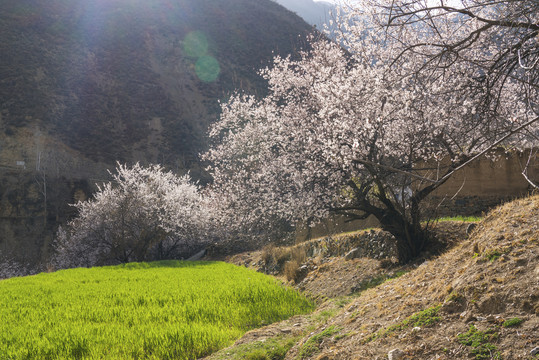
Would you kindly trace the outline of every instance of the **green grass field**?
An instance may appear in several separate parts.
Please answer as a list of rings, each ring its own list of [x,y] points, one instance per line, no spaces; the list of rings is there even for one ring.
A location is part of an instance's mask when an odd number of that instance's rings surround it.
[[[52,273],[0,281],[0,359],[193,359],[206,355],[230,344],[247,330],[283,319],[295,314],[310,312],[314,305],[295,291],[286,287],[273,278],[241,267],[219,262],[167,262],[127,264],[123,266],[65,270]]]

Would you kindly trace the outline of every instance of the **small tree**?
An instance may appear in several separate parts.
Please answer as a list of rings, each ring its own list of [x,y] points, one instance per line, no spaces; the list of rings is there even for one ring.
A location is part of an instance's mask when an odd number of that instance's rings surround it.
[[[519,82],[509,77],[497,91],[496,107],[485,107],[491,97],[491,89],[483,83],[481,69],[469,63],[454,62],[450,67],[427,67],[425,57],[408,50],[410,46],[378,23],[377,12],[365,4],[338,21],[343,32],[340,42],[346,44],[346,50],[324,40],[312,40],[312,51],[300,53],[300,60],[276,58],[273,68],[261,72],[269,83],[269,95],[260,100],[239,94],[223,105],[222,118],[209,131],[216,144],[204,157],[212,163],[209,170],[214,176],[214,189],[225,198],[229,211],[242,216],[244,224],[255,224],[256,236],[265,227],[272,230],[276,219],[293,224],[300,220],[325,218],[332,211],[354,219],[362,219],[374,214],[383,228],[396,236],[400,262],[406,262],[419,254],[428,239],[428,234],[422,224],[423,200],[448,180],[453,173],[498,145],[531,141],[536,118]],[[416,41],[430,43],[438,36],[436,31],[407,31],[407,36]],[[452,31],[450,26],[437,31]]]
[[[156,165],[145,168],[137,164],[131,168],[118,164],[117,173],[113,175],[113,181],[102,185],[92,199],[76,204],[79,214],[65,229],[59,229],[56,244],[57,253],[55,261],[59,267],[88,266],[170,258],[174,257],[181,253],[202,246],[209,241],[207,233],[210,216],[209,207],[200,193],[198,186],[192,183],[188,175],[178,177]]]

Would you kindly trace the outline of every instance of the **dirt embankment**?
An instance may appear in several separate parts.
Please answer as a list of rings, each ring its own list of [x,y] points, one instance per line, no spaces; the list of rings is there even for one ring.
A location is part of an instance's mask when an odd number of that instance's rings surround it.
[[[296,269],[302,269],[295,286],[321,304],[315,313],[249,332],[232,347],[215,354],[213,359],[349,359],[539,359],[539,195],[506,204],[490,212],[478,225],[468,238],[466,231],[468,224],[462,223],[438,224],[438,236],[448,247],[439,254],[426,254],[415,263],[404,267],[395,267],[389,258],[376,259],[361,257],[355,258],[348,253],[306,256]],[[229,258],[231,262],[263,269],[269,257],[267,250],[242,254]],[[286,261],[278,274],[284,280],[295,277],[286,273]]]

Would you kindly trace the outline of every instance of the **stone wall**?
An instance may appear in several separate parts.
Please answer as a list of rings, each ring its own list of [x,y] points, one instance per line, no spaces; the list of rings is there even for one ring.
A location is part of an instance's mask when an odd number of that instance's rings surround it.
[[[484,157],[457,172],[442,186],[429,197],[425,204],[429,214],[438,217],[462,215],[463,216],[480,216],[485,212],[501,203],[525,196],[531,192],[532,188],[522,175],[522,170],[527,162],[529,153],[512,153],[508,154],[499,150],[494,157]],[[371,216],[367,220],[347,222],[345,218],[337,216],[332,217],[311,228],[299,226],[296,235],[297,241],[303,241],[314,238],[345,232],[379,226],[377,220]],[[531,180],[539,184],[539,157],[535,155],[530,163],[528,174]]]
[[[325,237],[295,245],[305,250],[307,257],[313,257],[346,256],[350,258],[366,257],[376,259],[384,259],[393,257],[397,258],[397,251],[395,238],[389,233],[384,231],[371,229],[372,230],[336,237]]]
[[[69,205],[79,200],[84,200],[91,194],[94,189],[86,180],[52,176],[22,168],[16,169],[5,167],[0,167],[0,262],[3,257],[7,257],[32,269],[47,259],[56,230],[59,224],[64,223],[75,214],[75,208]]]

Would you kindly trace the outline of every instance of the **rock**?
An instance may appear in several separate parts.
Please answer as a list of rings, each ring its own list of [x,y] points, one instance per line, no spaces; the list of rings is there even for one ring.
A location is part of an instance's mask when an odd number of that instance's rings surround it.
[[[399,360],[404,358],[405,354],[402,350],[398,349],[394,349],[388,352],[388,359],[391,360]]]
[[[345,260],[350,260],[358,257],[359,253],[359,248],[355,248],[351,250],[345,255]]]
[[[292,329],[288,328],[285,328],[281,329],[281,332],[287,334],[291,333],[292,331]]]
[[[201,250],[187,259],[186,261],[197,261],[204,257],[206,253],[206,249],[202,249],[204,250]]]
[[[539,347],[536,347],[530,351],[531,356],[534,356],[539,354]]]
[[[303,266],[299,267],[297,271],[294,279],[296,283],[300,283],[301,281],[305,279],[305,278],[309,272],[309,269],[307,265],[301,265]]]
[[[460,318],[464,320],[467,323],[472,321],[476,321],[477,319],[472,313],[468,311],[464,311],[464,312],[460,314]]]
[[[500,314],[504,312],[507,306],[506,298],[500,294],[495,294],[487,297],[482,301],[477,303],[477,308],[479,312],[486,315],[495,314]]]
[[[472,223],[468,225],[466,231],[467,236],[470,236],[473,231],[477,226],[477,224],[476,223]]]
[[[461,297],[457,297],[457,298],[450,300],[446,301],[442,306],[441,310],[446,313],[451,314],[463,311],[466,307],[467,303],[465,298]]]

